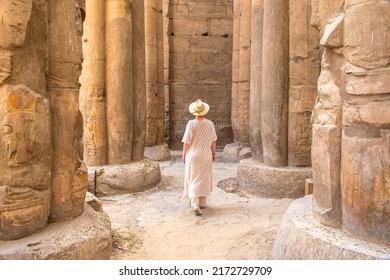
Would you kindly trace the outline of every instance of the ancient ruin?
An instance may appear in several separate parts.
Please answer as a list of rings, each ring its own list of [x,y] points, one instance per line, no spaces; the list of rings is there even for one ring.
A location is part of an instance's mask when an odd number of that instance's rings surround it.
[[[233,142],[231,118],[231,90],[232,72],[233,10],[233,1],[229,0],[215,1],[170,0],[169,9],[170,26],[168,35],[169,51],[169,144],[171,149],[182,149],[181,141],[185,130],[186,124],[193,116],[182,108],[188,108],[189,104],[197,99],[205,100],[210,106],[209,119],[213,120],[218,135],[218,148],[223,149],[226,144]]]
[[[164,50],[168,48],[164,43],[164,33],[167,34],[168,30],[168,17],[162,12],[168,10],[169,3],[158,0],[147,0],[145,3],[145,56],[146,78],[147,117],[146,130],[145,157],[154,160],[165,160],[170,159],[170,151],[168,145],[164,140],[166,139],[165,130],[165,99],[167,87],[165,85],[168,78],[164,69]]]
[[[390,2],[385,0],[25,0],[2,0],[0,4],[0,226],[0,259],[99,259],[120,258],[112,250],[122,245],[124,258],[166,256],[164,251],[150,256],[140,249],[143,241],[150,247],[164,239],[181,248],[171,228],[187,225],[180,233],[196,232],[233,218],[236,239],[250,237],[241,251],[241,241],[229,240],[229,247],[242,257],[249,243],[263,242],[259,248],[269,248],[261,257],[278,259],[388,259],[390,255],[390,31]],[[219,196],[201,218],[188,216],[179,200],[182,139],[187,122],[193,117],[187,110],[189,104],[199,98],[211,105],[207,118],[214,122],[217,131],[218,157],[215,169]],[[261,228],[259,235],[252,227],[240,226],[240,222]],[[275,207],[266,213],[258,207]],[[235,258],[228,252],[222,252],[222,257]],[[228,201],[238,201],[239,205],[227,206]],[[131,217],[125,223],[123,213]],[[131,247],[131,241],[140,247]]]
[[[274,258],[287,259],[387,259],[390,251],[383,246],[390,245],[389,170],[390,165],[389,148],[390,107],[389,96],[390,29],[382,27],[389,25],[390,13],[390,3],[386,1],[351,1],[333,1],[333,5],[326,5],[325,1],[313,1],[317,9],[313,10],[313,21],[321,32],[321,45],[323,49],[321,65],[321,74],[318,81],[318,98],[313,113],[313,139],[312,152],[314,191],[313,196],[295,201],[287,211],[274,247]]]
[[[101,215],[102,210],[94,211],[85,201],[88,184],[86,167],[83,163],[82,137],[83,133],[82,120],[78,102],[79,92],[78,78],[80,74],[82,58],[81,42],[84,7],[81,1],[46,1],[34,0],[27,1],[7,0],[0,3],[0,12],[3,19],[0,29],[1,80],[0,85],[0,123],[2,130],[2,136],[0,140],[0,165],[2,173],[0,177],[0,239],[7,241],[0,244],[0,259],[10,259],[63,258],[65,251],[68,258],[107,258],[111,253],[110,219]],[[71,229],[86,232],[82,239],[72,237]],[[91,247],[90,240],[102,243],[95,248]],[[23,237],[28,246],[17,240]],[[69,241],[62,243],[62,238]]]
[[[241,160],[237,176],[239,188],[261,196],[277,198],[288,197],[299,197],[304,195],[305,180],[311,177],[311,161],[310,157],[311,137],[311,115],[316,96],[316,82],[318,71],[318,51],[317,34],[310,25],[310,4],[300,1],[269,1],[253,1],[252,10],[251,68],[250,115],[249,126],[252,158]]]
[[[224,148],[224,160],[227,162],[236,162],[240,160],[251,156],[249,124],[250,89],[251,53],[251,1],[243,1],[235,0],[233,10],[233,30],[232,75],[231,106],[231,113],[232,127],[234,138],[234,143],[227,144]]]
[[[145,42],[144,1],[100,1],[86,0],[86,9],[92,11],[86,14],[83,41],[85,59],[83,65],[82,75],[80,79],[82,86],[80,90],[80,106],[84,119],[84,138],[85,156],[89,174],[89,190],[98,196],[141,191],[154,186],[160,179],[160,170],[157,162],[144,158],[146,130],[146,87],[151,85],[146,81],[145,58]],[[152,139],[149,132],[147,139]],[[132,184],[127,184],[132,177]],[[149,99],[149,105],[154,103]],[[127,176],[118,176],[122,174]]]

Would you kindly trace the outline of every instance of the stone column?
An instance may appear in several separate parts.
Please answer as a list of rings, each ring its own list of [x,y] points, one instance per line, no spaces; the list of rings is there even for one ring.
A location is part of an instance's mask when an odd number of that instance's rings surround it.
[[[54,221],[65,220],[80,215],[83,211],[84,201],[87,188],[87,171],[80,168],[83,156],[83,147],[82,143],[83,129],[82,118],[79,108],[79,85],[78,80],[81,72],[82,52],[82,14],[81,9],[75,0],[49,0],[48,5],[49,37],[49,50],[48,85],[52,117],[52,127],[53,153],[51,214],[50,219]]]
[[[157,86],[157,73],[158,69],[157,60],[157,21],[156,0],[145,0],[145,50],[146,72],[146,84],[147,106],[147,121],[146,146],[152,146],[156,145],[157,139],[157,128],[158,124],[157,115],[158,109]]]
[[[9,243],[3,241],[22,238],[43,230],[48,223],[50,212],[51,184],[52,178],[52,146],[50,122],[51,118],[46,79],[47,59],[47,6],[45,2],[33,10],[33,1],[20,1],[6,0],[1,2],[0,15],[2,22],[0,29],[0,171],[0,238],[2,244]],[[0,248],[0,259],[3,252]],[[15,4],[19,5],[15,9]]]
[[[239,106],[238,107],[239,101],[239,66],[240,56],[239,58],[240,42],[240,0],[234,0],[233,13],[233,38],[232,61],[232,99],[231,112],[232,126],[234,137],[234,144],[239,142]]]
[[[389,174],[390,166],[390,100],[390,66],[390,30],[382,27],[389,25],[390,15],[390,3],[386,1],[368,1],[351,0],[347,1],[335,1],[333,7],[319,1],[316,25],[321,29],[321,44],[323,48],[321,75],[318,84],[318,98],[313,114],[313,150],[312,154],[314,187],[313,196],[297,200],[287,210],[275,242],[273,258],[294,259],[388,259],[390,240]]]
[[[163,0],[163,7],[162,11],[163,15],[162,19],[163,21],[163,58],[164,72],[163,76],[164,96],[164,140],[169,138],[169,129],[170,131],[169,122],[169,115],[170,107],[169,103],[170,97],[169,99],[170,94],[169,85],[169,54],[170,50],[168,33],[169,35],[169,0]]]
[[[170,152],[167,144],[163,143],[164,137],[164,110],[165,106],[164,101],[164,54],[163,35],[162,0],[149,0],[145,2],[145,38],[146,82],[147,107],[146,138],[145,157],[154,160],[165,160],[170,158]]]
[[[82,76],[80,78],[81,85],[80,94],[80,109],[84,117],[84,158],[88,165],[93,166],[104,165],[107,161],[107,141],[106,112],[105,61],[105,0],[86,0],[86,9],[88,12],[84,24],[85,25],[83,37],[83,54],[84,56]]]
[[[0,179],[0,259],[106,259],[110,257],[112,248],[110,223],[101,209],[96,211],[85,204],[86,186],[86,171],[79,169],[83,146],[79,146],[82,132],[77,103],[78,91],[77,81],[81,62],[81,24],[84,11],[77,1],[56,1],[34,0],[28,1],[6,0],[1,2],[0,13],[2,20],[0,27],[0,114],[0,169],[2,173]],[[49,217],[55,222],[48,227]]]
[[[264,22],[263,37],[265,43],[263,47],[263,57],[268,58],[263,61],[262,74],[262,98],[261,102],[262,118],[262,128],[263,158],[265,164],[276,167],[283,166],[287,166],[287,148],[288,120],[288,76],[289,70],[288,59],[289,55],[288,48],[289,31],[288,26],[289,22],[288,9],[288,1],[282,0],[264,0]]]
[[[262,85],[262,64],[263,32],[264,4],[264,0],[252,0],[251,33],[251,57],[250,80],[250,107],[249,122],[250,138],[252,158],[256,161],[262,162],[263,158],[261,130],[261,120],[262,116],[261,112],[261,101],[262,97],[261,93]]]
[[[305,5],[299,0],[290,0],[289,19],[289,38],[289,83],[288,112],[288,165],[295,167],[304,167],[311,166],[311,155],[312,129],[311,118],[312,112],[317,96],[317,81],[319,73],[318,33],[316,29],[310,26],[310,6],[307,1]]]
[[[235,0],[233,8],[233,42],[232,65],[232,92],[231,97],[232,101],[231,110],[231,117],[234,140],[234,143],[225,146],[223,154],[224,161],[231,162],[236,162],[244,158],[250,157],[249,113],[250,71],[251,60],[250,62],[251,48],[251,1],[243,1]]]
[[[144,4],[144,0],[133,0],[132,7],[132,13],[133,23],[132,32],[133,34],[132,39],[133,61],[133,72],[134,112],[133,110],[134,128],[132,158],[133,161],[141,161],[144,157],[146,129],[146,89],[145,56],[145,35]]]
[[[107,0],[104,7],[101,3],[96,3],[87,14],[85,42],[86,46],[86,52],[93,57],[85,61],[82,79],[83,87],[82,103],[84,104],[83,111],[86,120],[85,125],[88,132],[84,140],[84,145],[89,151],[88,155],[97,153],[101,156],[99,162],[92,157],[88,157],[89,190],[98,196],[137,192],[154,186],[161,178],[158,163],[144,158],[146,122],[146,94],[144,1],[138,0]],[[106,146],[97,147],[98,136],[94,133],[100,132],[101,140],[107,139]],[[95,35],[99,36],[100,42],[89,41],[87,37]],[[96,123],[98,116],[103,122],[99,127]],[[87,6],[95,3],[87,2]],[[106,130],[104,130],[104,120],[106,124]],[[89,90],[92,84],[93,91]],[[93,54],[88,52],[94,50]]]
[[[239,93],[238,97],[239,115],[239,129],[238,127],[240,145],[243,147],[250,147],[249,134],[249,103],[250,81],[251,51],[251,1],[240,1],[240,37],[239,60]]]
[[[107,126],[108,144],[107,150],[108,150],[107,158],[108,164],[125,164],[131,162],[132,158],[132,154],[134,126],[134,99],[133,70],[132,33],[132,13],[131,0],[106,0],[106,31],[105,43],[106,57],[106,100],[107,104],[106,111]]]
[[[303,196],[305,192],[305,180],[312,176],[310,165],[311,129],[310,118],[316,95],[315,86],[319,71],[318,62],[318,32],[309,26],[311,12],[307,2],[296,0],[285,1],[279,0],[275,1],[265,0],[263,1],[253,1],[252,13],[251,78],[250,126],[252,158],[241,160],[237,174],[238,186],[246,191],[260,196],[276,198],[289,197],[295,198]]]
[[[344,72],[346,76],[345,85],[346,96],[343,104],[341,170],[342,202],[342,227],[344,231],[356,238],[371,241],[382,244],[390,245],[390,80],[390,29],[383,26],[390,26],[390,1],[366,1],[348,0],[345,5],[343,47],[343,55],[345,59]]]

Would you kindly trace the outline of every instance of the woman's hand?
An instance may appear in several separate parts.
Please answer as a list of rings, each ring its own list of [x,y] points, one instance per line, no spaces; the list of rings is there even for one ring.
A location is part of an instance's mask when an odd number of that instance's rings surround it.
[[[214,162],[216,158],[216,154],[214,152],[212,155],[212,161]]]
[[[185,161],[186,155],[184,152],[182,155],[182,161],[185,165]]]

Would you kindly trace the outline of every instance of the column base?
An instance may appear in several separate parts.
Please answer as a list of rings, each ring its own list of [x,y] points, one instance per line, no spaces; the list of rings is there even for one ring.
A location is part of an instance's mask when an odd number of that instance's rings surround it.
[[[159,163],[145,158],[144,160],[123,165],[113,165],[97,167],[88,167],[88,177],[89,191],[99,197],[104,196],[133,193],[144,191],[154,187],[161,181],[161,175]]]
[[[107,260],[111,257],[112,249],[111,223],[107,215],[102,211],[97,211],[87,204],[85,204],[83,214],[73,219],[62,222],[51,223],[39,233],[36,233],[27,237],[11,241],[0,241],[0,260]]]
[[[328,227],[321,224],[314,219],[312,212],[312,194],[296,200],[290,205],[285,214],[282,221],[273,247],[272,258],[279,260],[363,260],[390,259],[390,247],[386,247],[378,244],[357,239],[350,237],[339,228]]]
[[[145,147],[144,156],[149,159],[151,160],[158,161],[166,161],[171,159],[171,155],[170,150],[167,144],[165,143],[163,144],[150,147]]]
[[[251,156],[251,149],[248,147],[244,147],[244,148],[240,145],[236,143],[230,143],[232,144],[228,144],[224,147],[223,154],[223,161],[225,162],[229,162],[233,163],[234,162],[238,162],[243,159],[250,158]]]
[[[305,180],[312,177],[312,168],[292,167],[271,167],[250,158],[242,160],[241,159],[237,173],[238,186],[247,192],[261,197],[272,198],[296,198],[304,196],[305,192]]]

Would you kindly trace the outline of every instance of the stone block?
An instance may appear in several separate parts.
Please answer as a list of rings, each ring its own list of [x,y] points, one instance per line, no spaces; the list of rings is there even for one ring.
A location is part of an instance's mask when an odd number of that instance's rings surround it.
[[[382,26],[388,26],[390,15],[390,6],[388,1],[378,1],[369,4],[361,5],[349,5],[346,11],[344,21],[344,29],[349,32],[344,32],[344,44],[343,54],[346,60],[352,64],[367,69],[374,69],[388,66],[390,62],[390,58],[389,54],[390,50],[390,30]],[[365,20],[361,21],[363,17]]]
[[[161,178],[160,167],[158,162],[153,161],[146,159],[124,165],[114,165],[98,167],[92,167],[88,168],[89,178],[89,191],[93,193],[98,197],[103,196],[121,194],[140,192],[155,187]]]
[[[199,19],[195,18],[191,18],[185,17],[187,18],[175,18],[172,23],[172,31],[175,35],[176,36],[190,36],[201,35],[206,33],[209,31],[208,22],[202,18]]]
[[[233,22],[231,18],[213,18],[209,20],[209,28],[210,34],[208,35],[215,36],[232,36],[233,26]]]
[[[291,57],[289,64],[289,83],[290,87],[302,87],[312,88],[316,92],[317,85],[317,81],[319,76],[320,70],[320,65],[319,61],[318,56],[313,57],[309,57],[310,54],[306,54],[306,57]]]
[[[185,52],[186,52],[190,49],[191,45],[191,37],[189,36],[170,36],[169,39],[169,48],[170,53]]]
[[[313,129],[312,157],[313,177],[315,188],[313,192],[314,201],[313,204],[314,217],[322,223],[329,226],[340,227],[341,223],[341,194],[340,171],[341,165],[340,161],[341,151],[341,132],[339,127],[330,125],[326,126],[317,126],[315,125]]]
[[[208,0],[207,3],[196,3],[192,1],[190,1],[188,5],[189,9],[189,13],[192,15],[196,14],[196,17],[209,18],[219,18],[226,17],[227,15],[227,9],[226,5],[206,5],[211,3]]]
[[[299,57],[307,57],[309,52],[308,48],[309,46],[307,42],[309,23],[307,15],[310,8],[310,2],[306,2],[306,4],[302,4],[301,0],[290,0],[290,7],[297,7],[295,8],[289,8],[289,34],[290,42],[289,46],[290,58]]]
[[[245,159],[240,161],[239,167],[237,173],[237,177],[239,188],[241,188],[247,192],[262,197],[279,199],[282,198],[296,198],[304,196],[305,190],[305,180],[312,177],[312,172],[311,168],[285,167],[272,167],[250,159]]]
[[[165,144],[149,147],[145,147],[145,149],[144,156],[149,159],[151,160],[158,161],[163,161],[170,160],[171,158],[170,150],[169,149],[168,145],[164,143]]]
[[[346,74],[347,81],[345,87],[347,93],[353,95],[367,95],[386,94],[390,93],[390,79],[388,78],[390,74],[390,68],[385,68],[372,70],[368,72],[364,69],[360,68],[359,71],[347,70],[347,76]],[[350,69],[349,67],[346,69]]]
[[[314,184],[313,180],[311,177],[310,179],[306,179],[305,182],[305,195],[308,195],[313,194]]]
[[[207,36],[209,37],[201,36],[193,36],[195,37],[191,37],[191,52],[194,53],[229,53],[232,45],[232,38],[230,37],[226,38],[218,36]]]

